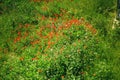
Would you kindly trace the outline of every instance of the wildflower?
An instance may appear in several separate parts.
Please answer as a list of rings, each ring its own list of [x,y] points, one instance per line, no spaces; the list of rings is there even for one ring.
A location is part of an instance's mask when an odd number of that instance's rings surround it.
[[[64,27],[65,26],[60,26],[59,25],[58,30],[62,30]]]
[[[24,59],[24,57],[20,57],[20,61],[23,61]]]
[[[30,25],[31,24],[25,24],[25,28],[28,28]]]
[[[80,20],[81,21],[85,21],[85,20],[82,16]]]
[[[17,33],[19,37],[20,35],[21,37],[21,32],[20,31]]]
[[[21,41],[19,40],[21,39],[19,35],[16,39],[17,41]]]
[[[57,20],[57,18],[53,18],[53,21],[56,22]]]
[[[38,58],[36,57],[31,59],[33,60],[31,61],[38,60]]]
[[[18,36],[18,37],[14,39],[14,43],[15,43],[21,40],[20,36]]]
[[[92,33],[95,34],[96,34],[97,30],[93,28]]]
[[[63,15],[63,13],[58,14],[62,17]]]
[[[55,31],[56,29],[56,27],[54,23],[52,23],[52,27]]]
[[[58,14],[54,14],[55,18],[56,17],[60,16]]]
[[[41,37],[42,37],[42,33],[40,32],[36,32],[37,35]]]
[[[50,24],[49,24],[45,26],[47,28],[51,28]]]
[[[45,20],[45,16],[41,16],[43,17],[40,19]]]
[[[85,23],[85,27],[89,29],[90,31],[92,27],[93,26],[88,23]]]
[[[52,52],[53,50],[51,47],[50,51]]]
[[[74,24],[78,24],[79,20],[78,19],[74,19],[73,22]]]
[[[68,27],[68,24],[64,25],[67,27]]]
[[[54,32],[50,32],[48,35],[50,39],[53,38]]]
[[[48,41],[48,46],[46,47],[50,48],[50,46],[54,44],[54,42]]]
[[[48,45],[51,45],[51,43],[52,42],[48,41]]]
[[[34,40],[36,41],[31,41],[30,44],[35,45],[33,44],[38,44],[39,42],[39,40]]]

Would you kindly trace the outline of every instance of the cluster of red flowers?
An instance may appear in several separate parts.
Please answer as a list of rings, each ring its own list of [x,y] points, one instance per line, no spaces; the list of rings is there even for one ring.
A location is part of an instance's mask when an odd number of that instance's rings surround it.
[[[21,32],[18,32],[17,34],[18,36],[14,39],[14,43],[15,43],[21,40]]]
[[[91,24],[86,22],[85,25],[86,28],[90,30],[93,34],[96,34],[97,30],[94,28],[93,28]]]
[[[29,34],[29,32],[28,31],[24,32],[23,36],[21,31],[19,31],[17,32],[17,36],[14,40],[14,43],[16,43],[20,41],[22,40],[20,39],[25,39]],[[21,23],[18,28],[15,30],[19,30],[23,28],[27,28],[31,25],[29,24],[21,25]]]
[[[43,27],[40,27],[40,31],[36,33],[41,37],[39,38],[47,39],[48,41],[47,43],[46,41],[47,47],[45,48],[50,48],[50,46],[54,44],[58,41],[60,36],[61,36],[62,30],[71,28],[73,24],[74,25],[78,25],[76,26],[80,25],[84,25],[86,29],[90,30],[92,33],[96,34],[96,29],[92,27],[92,25],[87,22],[86,22],[84,18],[82,18],[79,20],[80,19],[75,19],[69,20],[64,23],[61,25],[57,27],[55,25],[54,18],[52,19],[53,18],[49,19],[53,21],[53,23],[51,24],[49,24]],[[42,35],[42,33],[44,33],[46,29],[50,29],[50,33],[49,31],[46,35]],[[54,42],[52,42],[52,39],[55,38],[56,36],[56,41]]]
[[[96,34],[97,30],[94,28],[93,27],[90,23],[86,22],[84,18],[79,19],[81,20],[77,19],[73,19],[68,21],[63,24],[65,25],[60,26],[58,29],[60,30],[69,28],[73,25],[84,25],[86,29],[90,30],[93,34]]]
[[[39,27],[39,31],[36,32],[37,36],[41,38],[35,39],[34,40],[34,36],[29,37],[32,38],[31,39],[30,45],[31,44],[33,46],[37,44],[43,44],[41,40],[45,40],[44,44],[46,44],[46,48],[44,48],[44,52],[45,51],[51,48],[53,44],[54,45],[59,39],[59,37],[63,36],[62,31],[68,29],[72,27],[72,25],[76,25],[77,26],[81,25],[85,26],[85,29],[87,29],[93,33],[94,34],[96,34],[96,29],[92,27],[92,25],[90,23],[86,22],[84,18],[78,19],[76,19],[74,18],[63,23],[57,27],[55,24],[57,23],[57,18],[51,18],[49,19],[53,22],[51,24],[47,24],[46,26]],[[29,36],[29,32],[27,31],[26,30],[23,34],[23,37],[20,31],[18,31],[17,36],[14,40],[14,43],[18,42],[22,39],[21,38],[25,39],[28,35]],[[22,27],[21,26],[20,24],[21,29],[22,28],[28,28],[30,25],[31,24],[26,24]],[[46,18],[47,17],[43,16],[42,15],[41,20],[46,20]],[[64,49],[64,48],[63,46],[60,50],[61,53]],[[34,58],[31,59],[33,60],[38,60],[38,58],[36,57]],[[20,58],[21,62],[23,59],[24,58]],[[55,40],[54,41],[53,43],[53,38],[54,39],[57,39]],[[76,44],[72,44],[75,46],[76,46]],[[83,47],[86,48],[86,47],[87,46]],[[41,46],[40,48],[42,48]]]
[[[39,40],[35,40],[30,42],[33,47],[34,45],[39,43],[40,41]]]
[[[34,57],[33,59],[32,57],[32,61],[40,59],[38,57]]]

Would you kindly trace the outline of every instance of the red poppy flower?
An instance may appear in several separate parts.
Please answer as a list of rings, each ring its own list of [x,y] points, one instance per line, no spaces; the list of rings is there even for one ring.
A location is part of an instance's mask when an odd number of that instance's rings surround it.
[[[20,35],[21,37],[21,32],[20,31],[17,33],[19,37]]]

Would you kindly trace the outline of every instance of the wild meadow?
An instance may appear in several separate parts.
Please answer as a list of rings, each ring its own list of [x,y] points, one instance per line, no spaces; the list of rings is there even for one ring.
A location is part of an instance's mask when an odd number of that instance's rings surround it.
[[[120,25],[119,20],[117,24],[114,20],[116,18],[117,0],[0,0],[0,80],[119,80],[120,78],[120,49],[119,51],[120,45]]]

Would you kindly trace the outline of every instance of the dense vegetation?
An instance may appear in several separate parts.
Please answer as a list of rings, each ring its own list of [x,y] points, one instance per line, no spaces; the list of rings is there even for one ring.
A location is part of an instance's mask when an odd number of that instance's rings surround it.
[[[119,80],[120,71],[120,49],[119,51],[120,43],[120,30],[119,23],[114,23],[114,19],[116,15],[116,0],[59,0],[0,0],[0,80],[58,80]]]

